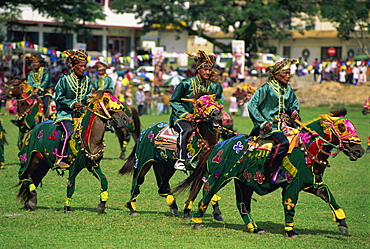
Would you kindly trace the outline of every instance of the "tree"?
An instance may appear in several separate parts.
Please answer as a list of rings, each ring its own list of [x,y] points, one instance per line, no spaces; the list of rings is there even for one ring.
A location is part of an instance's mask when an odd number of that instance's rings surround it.
[[[230,52],[231,48],[230,44],[224,44],[209,36],[206,31],[210,26],[215,26],[220,28],[225,34],[232,33],[232,39],[245,40],[246,46],[255,51],[262,48],[268,48],[268,39],[275,39],[281,40],[290,36],[288,31],[291,27],[290,21],[292,17],[302,11],[309,13],[315,13],[315,5],[313,5],[311,0],[304,1],[300,0],[293,1],[289,0],[274,1],[270,0],[239,1],[221,0],[192,0],[188,1],[182,0],[165,0],[161,1],[153,0],[137,0],[133,2],[122,0],[112,0],[111,8],[120,13],[134,13],[143,25],[142,33],[150,31],[172,27],[179,32],[186,30],[191,35],[196,35],[204,38],[225,52]]]
[[[328,0],[322,0],[319,4],[320,13],[321,17],[326,19],[335,24],[338,32],[338,36],[342,39],[346,40],[351,39],[355,39],[362,50],[364,54],[370,57],[368,46],[369,40],[369,27],[370,15],[369,17],[370,9],[370,0],[357,0],[353,1],[343,0],[337,0],[334,5],[333,2]]]
[[[15,26],[20,27],[23,31],[26,27],[19,22],[18,19],[22,10],[18,7],[26,5],[26,6],[30,6],[41,14],[45,16],[53,19],[60,24],[59,28],[62,32],[67,33],[74,32],[80,35],[87,40],[91,35],[90,29],[85,25],[88,23],[92,23],[96,20],[105,18],[102,7],[96,1],[90,0],[9,0],[0,1],[0,22],[3,21],[9,30]]]

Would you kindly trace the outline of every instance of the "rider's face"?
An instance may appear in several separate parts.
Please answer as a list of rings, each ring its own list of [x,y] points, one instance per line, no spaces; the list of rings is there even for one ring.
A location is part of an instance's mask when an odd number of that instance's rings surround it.
[[[273,76],[279,83],[286,84],[289,82],[290,78],[290,69],[288,69],[276,74]]]
[[[41,64],[39,61],[33,61],[32,64],[33,68],[36,69],[36,70],[40,68]]]
[[[210,66],[205,66],[201,67],[199,70],[198,68],[198,73],[200,77],[201,80],[203,81],[209,79],[212,69]]]
[[[73,70],[77,77],[81,77],[83,76],[86,69],[86,63],[87,65],[86,61],[82,62],[79,62],[73,66]]]

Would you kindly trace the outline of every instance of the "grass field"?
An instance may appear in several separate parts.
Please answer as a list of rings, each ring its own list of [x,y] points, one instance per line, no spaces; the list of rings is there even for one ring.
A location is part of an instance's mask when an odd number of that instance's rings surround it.
[[[153,171],[148,173],[137,203],[139,216],[131,217],[124,205],[129,199],[131,182],[130,176],[120,176],[116,173],[124,163],[118,159],[119,153],[118,142],[113,133],[107,133],[105,138],[107,146],[101,165],[109,181],[109,190],[110,198],[107,204],[106,214],[98,215],[96,209],[99,199],[99,182],[85,170],[76,178],[76,189],[72,204],[73,214],[64,214],[63,209],[67,180],[50,171],[43,181],[42,187],[38,189],[38,205],[36,211],[28,212],[22,209],[22,205],[15,199],[17,189],[11,187],[18,183],[17,173],[20,165],[17,156],[18,150],[16,146],[17,128],[8,121],[13,117],[5,116],[3,118],[9,144],[5,149],[6,161],[5,168],[0,171],[1,180],[0,225],[0,248],[215,248],[370,248],[369,168],[370,154],[366,154],[356,162],[352,162],[342,153],[335,158],[330,159],[332,166],[326,170],[324,181],[330,187],[338,202],[346,212],[350,235],[344,236],[339,232],[328,205],[317,197],[302,192],[296,209],[296,230],[301,236],[297,239],[285,238],[283,210],[279,190],[265,196],[254,195],[256,201],[252,205],[252,214],[258,225],[267,231],[267,235],[263,236],[248,234],[235,206],[234,187],[231,183],[219,192],[222,198],[220,205],[225,222],[217,222],[212,219],[211,210],[208,210],[204,219],[204,229],[193,231],[191,222],[172,216],[163,198],[158,196]],[[370,132],[369,116],[362,116],[360,105],[348,106],[348,118],[355,123],[364,148]],[[319,114],[328,113],[329,109],[324,106],[310,108],[302,108],[301,114],[303,121],[309,121]],[[248,133],[252,126],[249,118],[236,116],[235,121],[238,133]],[[169,120],[167,115],[155,116],[146,116],[141,117],[143,129],[155,122]],[[187,175],[178,171],[172,179],[173,185],[184,179]],[[177,196],[180,211],[186,196]],[[134,144],[130,143],[129,152]]]

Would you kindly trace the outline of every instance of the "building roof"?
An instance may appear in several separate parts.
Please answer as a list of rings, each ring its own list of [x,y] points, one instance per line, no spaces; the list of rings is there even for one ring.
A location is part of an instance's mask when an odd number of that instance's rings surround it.
[[[114,13],[108,8],[104,6],[104,12],[106,15],[106,20],[96,20],[96,22],[87,24],[88,26],[97,27],[106,27],[127,28],[135,28],[139,29],[144,25],[139,24],[139,20],[135,19],[134,14],[118,14]],[[22,11],[21,16],[18,20],[21,22],[35,23],[54,24],[58,23],[53,19],[40,14],[38,11],[34,11],[30,6],[22,6]]]

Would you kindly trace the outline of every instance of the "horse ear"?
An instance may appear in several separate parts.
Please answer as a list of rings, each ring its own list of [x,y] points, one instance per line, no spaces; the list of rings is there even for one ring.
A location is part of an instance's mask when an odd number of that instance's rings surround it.
[[[181,100],[188,102],[195,103],[196,100],[195,99],[191,99],[181,98]]]

